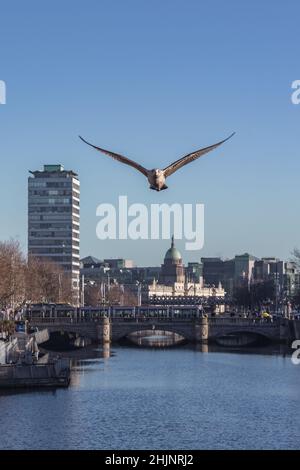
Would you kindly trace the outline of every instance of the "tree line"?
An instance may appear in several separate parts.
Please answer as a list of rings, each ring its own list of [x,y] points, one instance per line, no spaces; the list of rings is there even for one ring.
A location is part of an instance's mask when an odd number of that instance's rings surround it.
[[[70,275],[64,271],[62,267],[58,264],[45,259],[30,255],[26,258],[22,251],[19,242],[15,240],[0,242],[0,310],[9,309],[17,310],[26,304],[43,303],[58,303],[73,304],[72,285]],[[137,297],[131,290],[115,284],[111,285],[104,297],[99,284],[93,284],[88,283],[85,288],[85,305],[92,306],[98,306],[102,304],[113,305],[133,305],[137,304]]]
[[[27,303],[68,303],[72,302],[72,289],[70,276],[56,263],[30,255],[27,260],[21,249],[19,242],[15,240],[0,242],[0,309],[12,308],[13,310],[17,310]]]

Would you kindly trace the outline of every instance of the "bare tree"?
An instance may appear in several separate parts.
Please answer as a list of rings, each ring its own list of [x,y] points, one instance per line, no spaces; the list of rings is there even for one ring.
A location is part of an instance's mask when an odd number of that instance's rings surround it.
[[[72,303],[72,288],[70,276],[57,264],[51,261],[42,259],[31,255],[29,255],[26,274],[26,293],[27,301],[31,303],[49,302],[58,303]]]
[[[119,285],[115,285],[113,286],[112,286],[108,294],[108,303],[111,305],[122,305],[120,306],[129,305],[137,305],[138,301],[137,296],[128,288]]]
[[[25,300],[25,275],[26,263],[25,258],[21,250],[19,242],[15,240],[9,240],[11,241],[0,242],[0,307],[5,308],[12,308],[13,310],[21,306]]]
[[[14,240],[0,242],[0,308],[10,308],[14,311],[27,302],[34,303],[46,302],[61,303],[72,303],[72,289],[71,276],[67,273],[56,263],[30,255],[27,262],[23,254],[18,241]]]
[[[125,288],[124,293],[124,305],[131,305],[135,306],[138,305],[138,299],[137,295],[128,288]]]
[[[98,284],[90,284],[89,282],[89,284],[85,286],[85,295],[84,293],[85,301],[85,305],[95,307],[99,306],[101,303],[102,299],[100,287]]]
[[[15,322],[11,320],[0,320],[0,333],[3,334],[3,333],[7,336],[13,335],[15,331]]]

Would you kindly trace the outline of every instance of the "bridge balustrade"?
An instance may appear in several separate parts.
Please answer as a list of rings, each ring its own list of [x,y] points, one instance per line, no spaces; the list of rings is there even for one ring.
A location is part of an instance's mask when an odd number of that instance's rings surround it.
[[[260,324],[273,326],[278,324],[279,320],[278,319],[270,320],[265,318],[255,317],[251,318],[233,317],[209,317],[209,323],[212,325],[226,325],[230,324],[246,326],[252,326],[256,324]]]
[[[113,322],[128,321],[132,322],[134,321],[138,322],[154,320],[158,322],[165,321],[194,321],[203,316],[203,310],[196,306],[146,306],[136,307],[128,306],[126,307],[116,306],[111,307],[89,308],[82,308],[70,310],[63,312],[49,311],[28,311],[26,317],[29,321],[39,323],[56,323],[60,324],[69,323],[84,323],[88,322],[95,323],[101,322],[105,316],[109,317]],[[271,320],[258,317],[247,317],[247,318],[225,315],[227,316],[209,316],[208,319],[210,325],[226,325],[230,324],[248,326],[254,326],[252,324],[277,325],[280,319],[276,318]]]

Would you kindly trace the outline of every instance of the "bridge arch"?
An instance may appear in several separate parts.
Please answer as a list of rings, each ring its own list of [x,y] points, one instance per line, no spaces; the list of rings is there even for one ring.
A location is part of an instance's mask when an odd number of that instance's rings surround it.
[[[251,329],[231,329],[233,330],[222,331],[218,332],[213,338],[218,344],[226,346],[247,346],[254,345],[260,343],[270,343],[274,338],[269,334],[264,331],[255,330]]]
[[[155,322],[146,322],[144,323],[122,324],[122,327],[113,325],[112,332],[112,340],[116,342],[126,339],[129,335],[140,332],[147,331],[152,331],[154,335],[156,331],[162,331],[167,332],[172,334],[173,333],[182,337],[184,341],[194,341],[195,336],[194,333],[194,328],[189,325],[180,326],[182,325],[170,325],[172,324],[164,325],[163,323]]]
[[[95,335],[91,331],[77,328],[72,325],[52,325],[47,327],[49,337],[48,341],[41,343],[41,346],[46,349],[55,349],[57,347],[62,350],[67,349],[72,349],[81,348],[87,346],[91,344],[95,341]]]

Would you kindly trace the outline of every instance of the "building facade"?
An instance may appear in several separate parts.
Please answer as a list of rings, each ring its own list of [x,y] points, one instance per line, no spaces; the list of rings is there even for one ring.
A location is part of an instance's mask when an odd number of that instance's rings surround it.
[[[221,283],[227,294],[232,295],[234,290],[235,259],[223,260],[218,257],[202,257],[201,259],[203,275],[204,284],[211,286],[217,286]]]
[[[57,263],[69,274],[72,287],[74,305],[79,305],[80,231],[80,186],[78,175],[72,171],[67,171],[60,165],[44,165],[43,171],[30,171],[31,175],[28,179],[28,253],[42,259],[46,259]]]
[[[273,281],[278,295],[281,297],[291,297],[297,294],[300,289],[300,276],[299,271],[295,262],[291,261],[286,262],[273,257],[265,258],[255,261],[253,273],[253,282],[260,282]]]
[[[234,259],[235,260],[234,265],[234,283],[235,287],[247,286],[249,287],[253,277],[254,263],[258,259],[249,253],[245,253],[241,255],[236,255]]]
[[[175,246],[174,239],[172,236],[171,246],[167,251],[164,258],[164,262],[161,267],[161,271],[159,280],[153,279],[152,283],[148,285],[147,292],[148,301],[154,298],[183,297],[224,297],[226,292],[219,281],[216,285],[204,286],[202,274],[202,265],[199,263],[190,263],[186,269],[184,265],[181,254]]]
[[[203,268],[203,276],[205,284],[210,285],[217,285],[221,282],[222,283],[224,279],[224,262],[221,258],[217,257],[201,257],[201,261]]]

